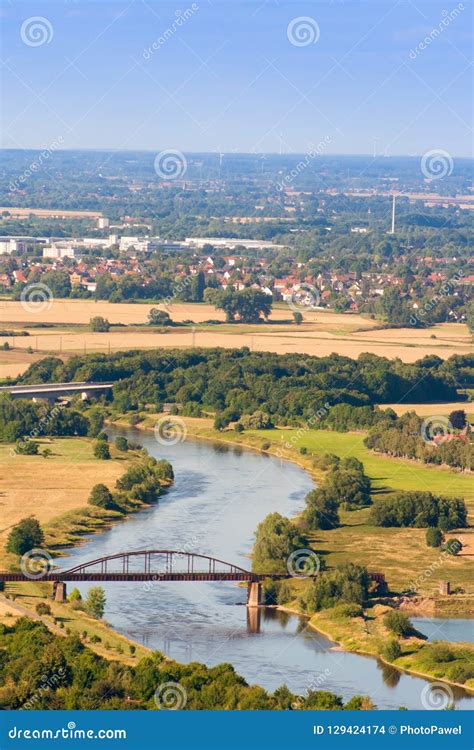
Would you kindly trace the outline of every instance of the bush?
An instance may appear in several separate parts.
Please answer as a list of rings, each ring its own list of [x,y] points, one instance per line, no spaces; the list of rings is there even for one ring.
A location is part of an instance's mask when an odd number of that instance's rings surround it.
[[[30,439],[26,439],[17,441],[15,449],[15,453],[22,455],[38,455],[39,451],[39,443]]]
[[[443,544],[441,549],[449,554],[454,556],[458,554],[461,550],[463,546],[460,540],[453,538],[448,540],[445,544]]]
[[[115,440],[115,446],[118,450],[123,452],[127,452],[129,448],[128,439],[122,436],[118,436]]]
[[[264,441],[261,446],[263,451],[267,451],[270,449],[271,445],[271,443],[267,441]]]
[[[109,439],[107,433],[103,432],[100,432],[97,436],[97,440],[100,441],[108,442]]]
[[[107,460],[111,458],[110,454],[110,450],[108,445],[105,441],[99,440],[94,447],[94,457],[101,460]]]
[[[396,610],[390,610],[384,617],[383,621],[386,628],[396,635],[401,636],[409,636],[413,631],[412,626],[407,616],[401,612]]]
[[[308,450],[307,447],[303,446],[301,448],[300,446],[299,453],[302,455],[306,455],[308,454]]]
[[[363,617],[364,611],[361,605],[357,603],[338,604],[334,609],[335,616],[350,618],[357,617]]]
[[[24,519],[12,529],[8,537],[6,545],[6,550],[18,555],[22,555],[34,548],[41,546],[44,540],[43,532],[37,519],[32,516]]]
[[[36,606],[36,610],[37,614],[41,616],[46,615],[50,615],[52,614],[50,605],[44,602],[39,602]]]
[[[426,532],[426,542],[427,546],[432,547],[440,547],[443,540],[443,533],[439,528],[435,527],[429,527]]]
[[[398,658],[401,654],[401,648],[399,643],[397,639],[393,639],[386,642],[382,647],[380,651],[381,654],[387,661],[392,662]]]
[[[239,433],[243,433],[244,432],[244,428],[242,424],[239,421],[237,424],[236,422],[235,428],[234,426],[235,431]]]

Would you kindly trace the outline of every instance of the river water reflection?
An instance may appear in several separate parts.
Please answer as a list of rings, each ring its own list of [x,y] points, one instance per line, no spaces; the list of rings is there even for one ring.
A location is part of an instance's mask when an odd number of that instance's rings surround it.
[[[368,694],[379,708],[423,708],[421,693],[427,682],[384,666],[372,658],[333,650],[334,644],[306,626],[306,620],[267,608],[260,613],[259,632],[255,632],[255,622],[249,624],[245,589],[230,583],[104,583],[107,596],[106,618],[116,630],[131,638],[182,662],[201,661],[209,665],[230,661],[249,683],[258,683],[271,691],[285,682],[293,692],[304,693],[310,688],[334,691],[347,699],[356,694]],[[153,456],[167,458],[173,465],[177,481],[156,505],[137,514],[100,535],[90,537],[61,562],[63,568],[103,556],[138,549],[171,549],[201,552],[249,568],[249,556],[256,526],[271,511],[291,516],[301,510],[305,494],[313,487],[310,477],[296,465],[237,448],[190,440],[173,446],[161,446],[152,434],[113,429],[108,430],[112,438],[119,433],[142,443]],[[473,698],[460,689],[454,694],[459,708],[474,708]],[[83,593],[88,586],[80,584]]]

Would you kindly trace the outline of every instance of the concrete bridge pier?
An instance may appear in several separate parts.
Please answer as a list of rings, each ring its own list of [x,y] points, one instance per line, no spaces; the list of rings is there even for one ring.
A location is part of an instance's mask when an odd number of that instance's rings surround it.
[[[56,601],[63,602],[67,601],[67,587],[65,582],[59,581],[53,581],[53,596],[52,598]]]
[[[263,602],[263,594],[262,585],[259,581],[255,581],[248,584],[247,598],[247,607],[251,608],[256,607],[262,606]]]

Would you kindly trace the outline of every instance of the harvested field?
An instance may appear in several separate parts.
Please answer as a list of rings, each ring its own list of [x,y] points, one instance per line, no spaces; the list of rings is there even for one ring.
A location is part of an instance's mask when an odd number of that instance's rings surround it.
[[[53,452],[49,458],[12,454],[13,444],[0,444],[0,514],[1,518],[0,539],[0,558],[10,528],[24,518],[33,515],[44,525],[61,514],[86,506],[91,487],[101,481],[111,488],[124,470],[124,460],[100,461],[94,458],[92,453],[93,441],[85,438],[62,438],[51,440],[44,439],[40,441],[43,447],[49,447]]]
[[[107,333],[93,333],[84,328],[92,317],[99,315],[106,317],[112,324],[122,323],[125,327],[143,325],[153,304],[121,304],[76,300],[57,300],[47,309],[37,313],[24,309],[19,302],[1,301],[0,309],[3,325],[8,328],[16,327],[28,330],[30,337],[0,337],[0,344],[6,341],[17,350],[32,347],[35,352],[60,353],[104,352],[137,348],[176,347],[213,347],[238,348],[246,346],[255,351],[269,351],[281,354],[292,352],[316,356],[324,356],[334,353],[356,358],[362,353],[369,352],[390,358],[397,357],[406,362],[413,362],[431,353],[446,359],[454,354],[467,354],[474,351],[467,327],[461,324],[442,324],[426,330],[416,331],[409,329],[380,329],[374,321],[357,314],[341,314],[319,311],[304,312],[304,323],[298,327],[291,323],[291,312],[286,305],[278,305],[273,312],[270,324],[203,326],[204,322],[211,319],[224,321],[223,313],[206,304],[173,304],[167,308],[176,323],[192,320],[198,325],[194,331],[191,327],[166,329],[164,333],[141,328],[112,330]],[[28,328],[33,323],[53,325],[54,329]],[[9,353],[5,353],[0,363],[10,367]]]

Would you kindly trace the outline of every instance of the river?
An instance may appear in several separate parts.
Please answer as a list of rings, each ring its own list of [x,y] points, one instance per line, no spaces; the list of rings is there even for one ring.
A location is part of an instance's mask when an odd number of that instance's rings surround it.
[[[347,700],[354,694],[369,694],[377,707],[395,709],[402,705],[412,709],[423,709],[422,692],[428,682],[384,665],[374,658],[333,650],[334,643],[307,627],[305,619],[266,608],[261,612],[259,633],[247,623],[246,590],[231,583],[105,583],[107,601],[105,617],[116,630],[132,639],[182,662],[199,661],[211,665],[229,661],[246,680],[272,690],[284,683],[294,692],[304,694],[309,688],[333,691]],[[143,510],[101,534],[89,537],[60,562],[63,569],[90,560],[120,552],[143,549],[183,549],[211,555],[249,569],[251,564],[249,557],[257,524],[270,512],[276,511],[291,517],[302,509],[305,494],[314,486],[308,474],[294,464],[261,454],[202,441],[189,440],[170,446],[162,446],[154,439],[154,433],[108,429],[111,439],[120,433],[144,445],[151,455],[168,459],[175,471],[175,483],[154,506]],[[474,708],[474,698],[462,690],[452,689],[458,708]],[[83,595],[89,586],[80,584]]]

